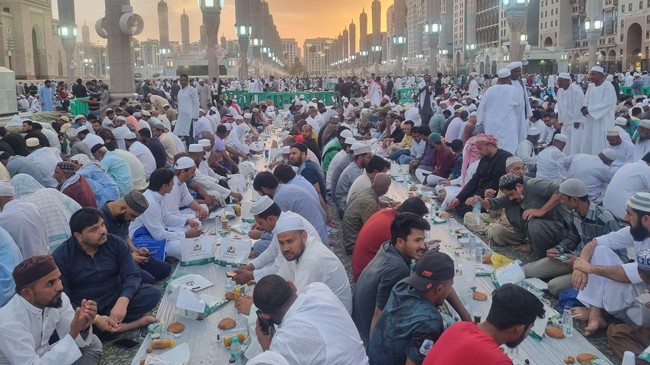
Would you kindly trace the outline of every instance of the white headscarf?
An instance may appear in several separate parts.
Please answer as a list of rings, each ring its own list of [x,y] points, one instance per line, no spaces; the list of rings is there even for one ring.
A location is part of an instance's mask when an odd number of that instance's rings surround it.
[[[289,362],[281,355],[275,352],[268,350],[256,356],[252,359],[247,362],[248,365],[289,365]]]

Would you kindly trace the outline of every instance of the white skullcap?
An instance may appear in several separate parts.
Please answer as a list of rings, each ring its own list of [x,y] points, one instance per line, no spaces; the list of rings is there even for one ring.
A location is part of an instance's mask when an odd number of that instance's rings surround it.
[[[514,61],[516,62],[512,62],[509,64],[507,66],[508,69],[513,70],[517,68],[521,68],[523,65],[524,64],[520,61]]]
[[[125,140],[129,140],[136,139],[137,137],[135,133],[133,132],[127,132],[124,137]]]
[[[564,72],[559,74],[559,78],[564,79],[571,81],[571,77],[569,73],[566,73]]]
[[[301,98],[301,100],[305,98],[305,97],[302,93],[299,97],[300,100]]]
[[[276,226],[274,230],[276,234],[278,234],[290,231],[305,230],[305,229],[301,216],[281,216],[279,220],[277,221]]]
[[[511,156],[506,159],[506,168],[507,168],[513,164],[518,162],[522,162],[523,164],[523,160],[520,158],[516,156]]]
[[[78,133],[78,132],[76,129],[72,128],[68,128],[65,133],[66,135],[69,139],[73,139],[77,137]]]
[[[246,363],[249,365],[289,365],[289,362],[281,355],[272,351],[268,350],[251,359]]]
[[[76,121],[82,118],[85,118],[85,116],[80,114],[78,116],[77,114],[74,118],[74,121]]]
[[[344,142],[345,144],[354,145],[358,142],[357,141],[356,139],[352,137],[347,137],[349,138],[346,138]]]
[[[126,118],[124,116],[120,115],[116,117],[116,119],[122,121],[126,121]]]
[[[234,120],[243,120],[244,118],[240,115],[236,115],[235,117],[234,115]]]
[[[604,74],[604,70],[603,67],[599,66],[594,66],[590,69],[592,70],[590,71],[602,73]]]
[[[258,215],[262,213],[272,206],[274,202],[269,196],[262,196],[261,198],[256,201],[252,203],[251,213],[254,215]]]
[[[188,148],[188,152],[191,153],[202,153],[203,151],[203,146],[199,144],[190,144]]]
[[[621,126],[625,126],[627,124],[628,120],[626,118],[622,117],[617,117],[615,120],[615,124]]]
[[[472,111],[469,115],[469,117],[476,116],[477,116],[477,112],[476,111]]]
[[[290,154],[290,146],[282,146],[280,149],[282,154]]]
[[[142,116],[145,116],[150,117],[151,115],[151,113],[149,111],[145,110],[141,112]]]
[[[467,108],[467,111],[472,112],[474,112],[478,109],[477,108],[474,104],[470,104]]]
[[[568,138],[568,136],[563,134],[556,134],[553,138],[554,142],[556,140],[562,142],[567,142]]]
[[[204,113],[205,115],[205,113],[204,109],[200,108],[199,107],[199,112],[202,113]]]
[[[621,135],[620,134],[618,129],[611,129],[606,132],[606,136],[616,137]]]
[[[80,133],[89,131],[87,127],[88,126],[83,125],[78,128],[77,129],[77,133]]]
[[[243,117],[245,118],[243,119],[250,119],[252,118],[252,114],[250,113],[244,113]]]
[[[564,195],[571,197],[581,198],[588,195],[588,189],[584,182],[580,180],[575,178],[571,178],[566,180],[559,185],[559,192]]]
[[[499,78],[506,78],[511,76],[511,70],[508,68],[505,68],[498,70],[497,74]]]
[[[400,105],[396,105],[391,109],[394,111],[398,113],[400,113],[404,110],[402,106]]]
[[[216,112],[219,110],[214,106],[213,106],[209,109],[212,111]]]
[[[78,154],[71,157],[70,158],[71,161],[75,162],[75,161],[83,166],[91,162],[90,158],[86,155],[82,153],[83,154]]]
[[[639,127],[641,127],[645,128],[650,129],[650,120],[644,119],[640,121]]]
[[[353,150],[355,156],[371,152],[371,146],[360,142],[357,142],[352,145],[351,149]]]
[[[617,152],[614,150],[610,148],[607,148],[601,151],[601,153],[608,159],[612,161],[615,161],[617,157]]]
[[[644,192],[637,192],[630,197],[627,203],[628,207],[629,206],[633,209],[645,212],[650,212],[650,193]]]
[[[29,147],[34,147],[39,146],[39,141],[37,138],[33,137],[32,138],[28,138],[26,141],[26,146]]]
[[[348,129],[343,129],[339,135],[339,137],[345,139],[349,138],[353,138],[353,132]]]
[[[232,124],[230,123],[224,123],[225,127],[226,127],[227,131],[231,131],[232,129]]]
[[[14,195],[14,188],[12,184],[8,181],[7,180],[4,180],[0,181],[0,196],[5,197],[13,197]]]
[[[136,112],[132,115],[134,116],[132,117],[139,118],[141,117],[141,113],[140,112]]]
[[[539,129],[535,127],[531,127],[530,129],[529,127],[527,134],[531,136],[541,135]]]
[[[206,139],[202,139],[198,141],[198,145],[199,144],[203,147],[207,147],[211,146],[211,144],[210,140]]]
[[[195,165],[194,161],[190,158],[185,156],[179,158],[174,165],[174,169],[177,170],[181,170],[188,169],[195,166]]]

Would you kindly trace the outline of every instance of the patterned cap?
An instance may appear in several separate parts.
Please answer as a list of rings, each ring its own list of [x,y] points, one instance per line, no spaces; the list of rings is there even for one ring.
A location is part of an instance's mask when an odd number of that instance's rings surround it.
[[[645,212],[650,212],[650,193],[644,192],[637,192],[630,197],[627,203],[628,207],[629,206],[633,209]]]
[[[60,161],[62,162],[58,162],[56,166],[60,168],[61,170],[65,171],[72,172],[76,171],[74,163],[67,161]]]
[[[140,191],[132,190],[124,196],[124,200],[128,207],[139,214],[143,214],[149,206],[149,204],[145,197]]]
[[[515,174],[509,173],[502,176],[499,181],[499,188],[501,188],[505,186],[507,186],[516,181],[521,181],[523,178],[520,176]]]

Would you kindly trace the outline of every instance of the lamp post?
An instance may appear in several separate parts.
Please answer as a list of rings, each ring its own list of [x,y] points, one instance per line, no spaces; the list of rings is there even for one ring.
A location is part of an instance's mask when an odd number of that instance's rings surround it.
[[[397,61],[396,68],[396,75],[402,75],[403,71],[403,61],[402,56],[406,42],[406,36],[394,36],[392,39],[392,43],[396,52],[396,57]]]
[[[379,73],[379,64],[381,60],[382,46],[380,45],[373,45],[371,48],[372,53],[373,51],[374,57],[374,72],[377,76]]]
[[[435,53],[438,47],[441,24],[434,20],[434,21],[425,23],[424,28],[424,33],[428,40],[429,48],[430,52],[429,63],[429,72],[432,76],[437,74],[437,67],[436,63],[437,59],[437,55]]]
[[[246,79],[248,76],[248,68],[247,57],[250,37],[252,33],[252,26],[245,23],[241,23],[236,25],[236,33],[238,37],[240,50],[240,65],[239,74],[240,80]]]
[[[441,63],[441,67],[442,69],[444,64],[444,69],[442,70],[446,69],[446,61],[448,54],[448,50],[446,49],[439,49],[438,56],[439,57],[440,57]]]
[[[219,61],[216,54],[216,49],[218,45],[218,32],[220,24],[220,19],[221,11],[224,5],[224,0],[197,0],[203,16],[203,23],[206,29],[207,41],[207,47],[206,56],[208,60],[208,77],[217,77],[217,82],[220,78],[219,71]]]
[[[266,72],[267,68],[264,67],[264,58],[266,55],[267,57],[270,52],[270,48],[265,46],[261,48],[260,63],[261,63],[260,67],[262,68],[262,73],[263,77],[266,77]]]
[[[476,48],[476,44],[466,44],[465,47],[468,59],[468,72],[470,73],[474,71],[473,62],[475,54]]]
[[[361,70],[362,75],[365,75],[366,71],[366,67],[367,61],[368,52],[364,50],[360,51],[362,52],[359,52],[361,67],[362,65],[362,72]]]
[[[503,0],[503,6],[505,10],[505,15],[510,31],[510,50],[509,48],[510,59],[514,61],[522,59],[521,43],[520,39],[523,26],[525,23],[527,18],[528,4],[528,0]]]
[[[255,68],[255,75],[258,76],[259,74],[259,70],[261,59],[261,48],[263,44],[263,39],[257,37],[253,37],[251,40],[251,46],[253,50],[253,56]]]
[[[589,68],[597,65],[597,46],[598,40],[602,33],[602,28],[603,24],[602,20],[598,17],[596,17],[593,22],[589,18],[585,18],[584,25],[587,36],[589,53],[588,60]]]
[[[72,24],[73,25],[60,25],[58,31],[63,44],[67,62],[68,62],[67,68],[68,70],[68,81],[72,83],[75,79],[75,75],[72,68],[69,67],[73,65],[72,62],[74,55],[74,50],[76,46],[77,29],[76,25]]]

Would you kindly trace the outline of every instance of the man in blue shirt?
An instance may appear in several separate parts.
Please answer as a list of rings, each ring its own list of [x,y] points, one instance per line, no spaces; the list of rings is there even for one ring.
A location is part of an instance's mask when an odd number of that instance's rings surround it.
[[[446,254],[434,251],[430,251],[421,256],[413,273],[395,285],[380,317],[371,334],[367,350],[370,365],[421,364],[428,351],[444,330],[443,319],[439,308],[452,290],[455,269],[453,260]]]
[[[54,251],[53,256],[61,272],[61,278],[65,293],[74,307],[78,307],[84,299],[94,300],[97,304],[97,314],[107,315],[119,325],[118,333],[146,326],[157,321],[155,317],[146,314],[157,305],[161,296],[160,289],[142,282],[140,271],[133,259],[127,244],[120,237],[107,233],[102,214],[99,210],[92,208],[82,208],[70,217],[70,226],[73,236],[66,240]]]
[[[307,180],[313,185],[317,192],[319,192],[321,205],[327,213],[327,209],[325,204],[326,194],[326,185],[321,170],[317,164],[307,158],[307,146],[301,143],[295,143],[290,146],[289,164],[298,167],[298,174],[302,175]]]
[[[39,100],[41,104],[41,111],[54,111],[53,102],[53,91],[50,86],[51,80],[45,80],[44,85],[39,88],[38,91]]]

